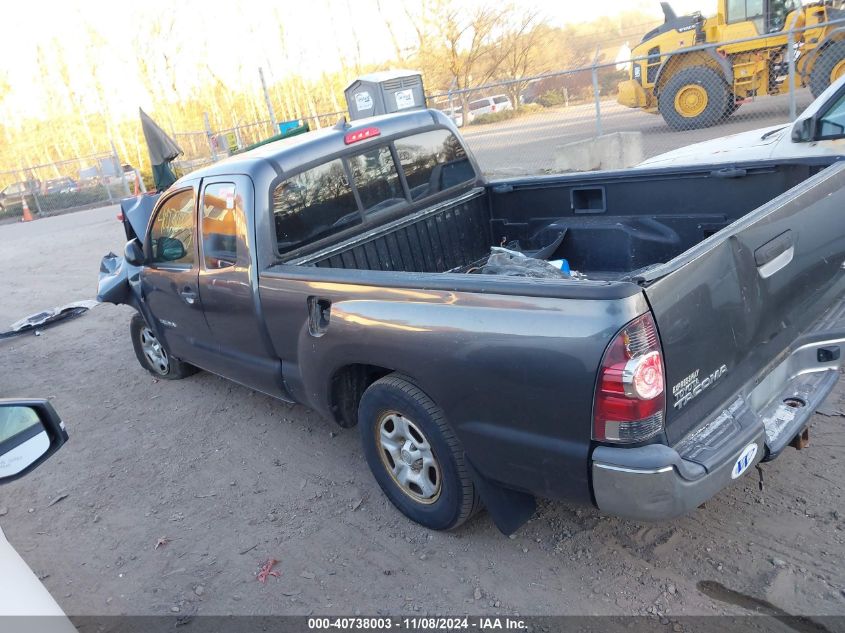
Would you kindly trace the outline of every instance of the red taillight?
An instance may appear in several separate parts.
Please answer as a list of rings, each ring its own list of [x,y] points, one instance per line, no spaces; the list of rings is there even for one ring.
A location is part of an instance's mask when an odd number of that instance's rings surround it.
[[[347,145],[370,138],[375,137],[380,135],[380,129],[376,127],[369,127],[347,133],[344,138],[344,143]]]
[[[121,222],[123,222],[125,218],[123,213],[121,212],[120,212],[116,215],[116,219]]]
[[[632,321],[619,332],[607,349],[603,357],[595,395],[594,408],[593,439],[607,442],[630,443],[643,441],[662,431],[664,427],[665,405],[665,383],[663,363],[656,327],[652,315],[647,313]]]
[[[492,104],[491,108],[491,112],[496,112],[496,104]]]

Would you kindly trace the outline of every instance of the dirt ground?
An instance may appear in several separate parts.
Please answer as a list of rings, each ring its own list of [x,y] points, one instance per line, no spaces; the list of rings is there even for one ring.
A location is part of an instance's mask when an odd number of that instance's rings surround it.
[[[362,456],[357,431],[340,429],[300,406],[289,406],[206,373],[176,382],[156,381],[136,363],[128,336],[129,308],[105,305],[37,335],[0,340],[0,396],[48,396],[66,421],[72,439],[56,456],[31,475],[0,490],[0,523],[10,540],[69,614],[485,614],[649,614],[669,625],[675,616],[698,614],[747,614],[745,596],[761,599],[790,614],[845,615],[845,509],[843,505],[845,393],[841,385],[813,420],[808,450],[787,449],[777,461],[763,466],[763,490],[754,469],[696,513],[671,522],[648,525],[601,516],[595,509],[543,502],[536,517],[511,538],[500,535],[484,513],[455,533],[433,533],[411,523],[390,506],[373,481]],[[113,207],[0,227],[0,328],[34,311],[94,295],[99,258],[107,251],[122,249],[122,232]],[[276,558],[279,575],[259,584],[255,574],[266,559]]]

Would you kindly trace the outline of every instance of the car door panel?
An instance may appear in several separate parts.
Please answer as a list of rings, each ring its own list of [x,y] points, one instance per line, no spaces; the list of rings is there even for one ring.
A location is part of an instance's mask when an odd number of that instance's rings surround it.
[[[202,367],[207,365],[212,354],[211,336],[204,314],[198,287],[198,255],[195,237],[197,183],[195,182],[164,198],[155,210],[145,244],[146,263],[141,274],[141,292],[154,322],[150,323],[167,350],[176,357]],[[178,253],[177,243],[182,245],[183,256],[174,258]]]
[[[246,213],[256,203],[253,182],[247,176],[221,176],[209,181],[203,181],[199,218],[200,226],[199,230],[201,254],[198,285],[204,312],[214,344],[214,355],[209,368],[213,372],[273,396],[288,399],[282,380],[281,363],[267,334],[253,282],[256,277],[249,236],[249,225]]]

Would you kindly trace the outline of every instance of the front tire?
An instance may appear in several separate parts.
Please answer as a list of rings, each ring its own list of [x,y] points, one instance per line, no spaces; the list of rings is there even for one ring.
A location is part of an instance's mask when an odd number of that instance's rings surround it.
[[[197,372],[197,368],[170,355],[159,341],[140,314],[134,314],[130,323],[130,333],[135,353],[138,360],[142,367],[158,378],[170,380],[182,379]]]
[[[821,52],[812,69],[809,83],[812,95],[816,98],[835,81],[845,74],[845,41],[838,41],[831,44]]]
[[[684,130],[697,129],[714,125],[726,117],[730,107],[731,92],[725,81],[714,69],[704,66],[697,66],[681,70],[668,80],[659,95],[658,108],[666,123],[675,130]]]
[[[424,393],[405,377],[394,373],[374,382],[363,394],[359,407],[359,426],[365,458],[377,482],[390,501],[410,519],[430,529],[447,530],[460,526],[481,508],[481,502],[465,464],[463,450],[458,439],[447,423],[443,411]]]

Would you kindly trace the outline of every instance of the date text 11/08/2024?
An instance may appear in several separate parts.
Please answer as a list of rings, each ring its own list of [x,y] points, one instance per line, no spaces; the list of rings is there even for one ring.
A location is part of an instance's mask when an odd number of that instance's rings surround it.
[[[489,631],[496,630],[526,631],[527,627],[526,621],[518,618],[504,617],[414,617],[399,618],[385,617],[361,617],[316,618],[308,618],[308,630],[383,630],[398,629],[414,631],[471,630]]]

